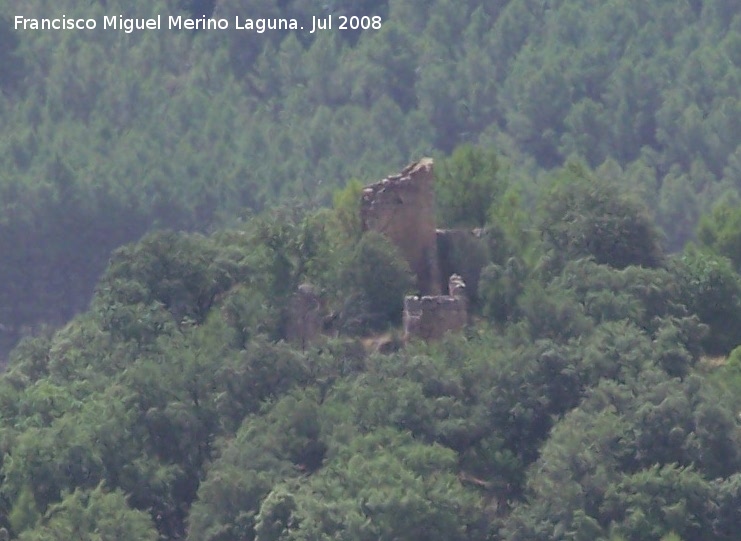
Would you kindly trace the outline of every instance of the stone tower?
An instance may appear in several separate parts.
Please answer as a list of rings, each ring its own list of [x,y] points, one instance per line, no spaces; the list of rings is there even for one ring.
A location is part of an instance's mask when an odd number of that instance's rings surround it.
[[[391,176],[364,189],[361,204],[361,218],[364,231],[371,230],[384,234],[398,248],[417,278],[417,286],[421,295],[440,295],[440,282],[437,251],[433,162],[431,158],[425,158],[406,167],[400,174]]]

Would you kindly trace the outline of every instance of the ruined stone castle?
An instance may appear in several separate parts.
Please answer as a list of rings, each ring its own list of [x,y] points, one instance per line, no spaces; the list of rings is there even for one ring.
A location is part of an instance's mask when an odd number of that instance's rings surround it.
[[[362,190],[360,213],[363,231],[375,231],[384,235],[396,246],[415,276],[417,295],[409,295],[404,300],[403,322],[405,339],[416,337],[426,340],[440,338],[447,332],[460,330],[468,323],[470,303],[476,298],[480,271],[490,260],[486,231],[457,229],[449,230],[436,228],[436,212],[433,159],[425,158]],[[303,284],[292,298],[286,332],[287,339],[303,348],[321,334],[323,312],[321,299],[310,285]]]
[[[363,189],[361,205],[361,218],[364,231],[373,230],[383,234],[397,247],[415,275],[419,295],[405,297],[403,318],[405,337],[419,337],[427,340],[438,338],[450,331],[461,330],[468,321],[469,300],[476,294],[481,268],[489,261],[481,231],[436,229],[433,160],[425,158],[403,169],[399,174],[390,176]]]
[[[441,293],[435,222],[435,203],[433,165],[432,159],[426,158],[403,169],[400,174],[388,177],[363,189],[360,209],[363,231],[372,230],[383,234],[396,246],[407,261],[417,280],[417,287],[421,294],[434,295]]]

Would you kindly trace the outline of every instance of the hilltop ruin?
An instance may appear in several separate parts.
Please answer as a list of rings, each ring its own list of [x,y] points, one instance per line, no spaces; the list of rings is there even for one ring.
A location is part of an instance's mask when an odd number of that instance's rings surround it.
[[[425,158],[418,162],[411,164],[396,175],[390,176],[363,189],[361,204],[361,223],[364,231],[372,230],[383,234],[397,246],[416,277],[418,291],[424,295],[436,295],[441,293],[437,251],[437,242],[435,220],[435,201],[433,167],[433,159]]]
[[[437,229],[433,162],[432,158],[424,158],[399,172],[363,189],[361,204],[361,220],[364,231],[372,230],[384,234],[399,250],[416,276],[418,295],[405,297],[404,306],[405,337],[416,336],[425,339],[439,338],[447,332],[461,329],[467,323],[469,303],[476,294],[480,272],[489,260],[485,231],[453,230]]]
[[[416,337],[428,340],[442,337],[445,333],[462,329],[468,323],[468,302],[465,288],[465,284],[459,275],[453,274],[449,279],[448,295],[426,296],[407,296],[404,300],[403,322],[405,339]]]
[[[416,278],[416,294],[406,296],[403,305],[404,339],[415,337],[427,340],[441,338],[445,333],[462,329],[468,323],[470,305],[475,302],[481,269],[491,260],[490,241],[487,230],[436,229],[436,206],[432,158],[424,158],[404,168],[399,174],[390,176],[363,189],[360,204],[360,215],[363,231],[373,231],[383,234],[396,246]],[[309,284],[304,284],[293,294],[286,323],[286,336],[289,341],[304,348],[326,331],[324,306],[317,292]]]

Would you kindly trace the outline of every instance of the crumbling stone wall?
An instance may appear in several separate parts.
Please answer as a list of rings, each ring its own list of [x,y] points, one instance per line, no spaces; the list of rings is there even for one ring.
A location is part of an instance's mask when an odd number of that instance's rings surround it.
[[[402,169],[400,174],[391,176],[364,189],[361,202],[361,219],[364,231],[371,230],[382,233],[397,246],[416,277],[418,290],[423,295],[437,295],[441,292],[439,276],[435,215],[435,202],[433,168],[433,161],[429,158],[425,158]]]
[[[285,330],[285,336],[286,340],[303,349],[320,337],[322,332],[324,316],[324,308],[322,300],[319,294],[311,284],[301,284],[291,298],[288,308]]]
[[[493,260],[492,245],[495,241],[490,230],[482,229],[468,230],[464,229],[438,229],[436,232],[440,274],[446,277],[456,273],[463,278],[467,287],[468,298],[475,303],[478,295],[478,286],[482,269]]]
[[[418,337],[425,340],[438,339],[445,335],[445,333],[462,329],[468,323],[468,302],[465,283],[460,276],[455,274],[450,277],[448,287],[448,295],[407,296],[404,301],[404,310],[403,317],[405,338]]]

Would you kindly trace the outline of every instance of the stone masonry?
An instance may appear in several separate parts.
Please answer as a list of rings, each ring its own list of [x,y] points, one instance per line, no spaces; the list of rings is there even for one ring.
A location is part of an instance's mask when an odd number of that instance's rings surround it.
[[[469,300],[474,299],[481,269],[489,260],[489,248],[482,232],[461,230],[436,230],[436,219],[433,162],[431,158],[424,158],[399,172],[363,189],[360,211],[364,231],[372,230],[382,233],[398,248],[416,277],[419,296],[407,296],[404,300],[404,338],[418,337],[426,340],[440,338],[447,332],[462,329],[468,322]],[[470,280],[473,290],[468,292],[465,285]]]
[[[440,293],[440,282],[437,251],[437,241],[435,219],[435,202],[433,168],[433,161],[429,158],[424,158],[402,170],[400,174],[391,176],[364,189],[361,202],[361,219],[364,231],[371,230],[384,234],[398,248],[417,278],[417,289],[423,295],[436,295]]]
[[[416,337],[426,340],[442,338],[447,332],[461,330],[468,322],[468,302],[465,289],[465,284],[459,275],[454,274],[450,277],[448,287],[448,295],[422,296],[407,296],[404,300],[404,308],[403,319],[405,339]]]

